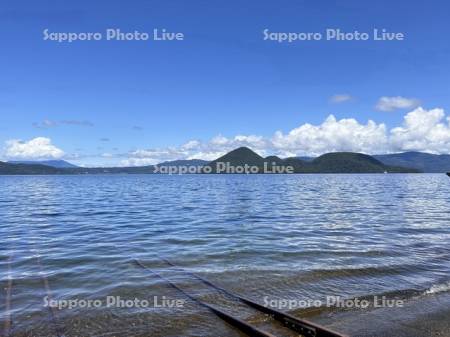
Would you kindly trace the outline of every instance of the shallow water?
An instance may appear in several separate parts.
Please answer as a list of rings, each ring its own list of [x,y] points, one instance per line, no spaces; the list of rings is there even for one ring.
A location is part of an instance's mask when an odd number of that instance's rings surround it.
[[[267,300],[312,300],[335,296],[346,298],[382,294],[392,296],[425,296],[438,292],[448,292],[450,287],[450,180],[445,175],[431,174],[407,175],[212,175],[192,176],[141,175],[69,176],[0,176],[0,282],[3,290],[0,296],[0,321],[2,330],[7,321],[12,325],[3,332],[15,336],[221,336],[240,336],[236,331],[194,302],[188,301],[178,308],[154,307],[155,299],[186,300],[184,296],[148,270],[144,270],[134,263],[135,258],[196,296],[243,318],[269,329],[264,317],[206,287],[200,282],[169,267],[161,258],[165,258],[230,290],[263,303]],[[55,300],[99,300],[102,305],[51,310],[44,306],[46,295]],[[107,296],[119,296],[123,299],[148,300],[153,306],[106,307]],[[297,314],[312,314],[303,308],[288,307]]]

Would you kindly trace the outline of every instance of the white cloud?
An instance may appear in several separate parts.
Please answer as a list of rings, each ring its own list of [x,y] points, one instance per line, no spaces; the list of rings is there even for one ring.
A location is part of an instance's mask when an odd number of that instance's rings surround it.
[[[360,123],[354,119],[344,119],[338,120],[331,114],[322,124],[318,125],[305,124],[292,130],[286,135],[279,131],[276,132],[272,139],[273,146],[277,153],[284,156],[305,155],[319,155],[328,152],[344,151],[361,152],[381,152],[385,151],[387,147],[386,126],[383,124],[377,124],[370,120],[365,125]]]
[[[49,138],[41,137],[37,137],[26,142],[19,140],[10,140],[6,142],[5,157],[11,159],[56,159],[60,158],[65,154],[62,150],[53,145]]]
[[[336,94],[330,97],[330,102],[335,103],[342,103],[347,101],[352,100],[352,96],[348,94]]]
[[[407,98],[399,96],[393,97],[388,97],[384,96],[379,99],[375,107],[377,110],[382,111],[392,111],[398,109],[411,109],[417,107],[420,103],[419,99],[413,98]]]
[[[126,166],[131,166],[150,165],[159,163],[166,161],[185,159],[194,159],[213,160],[238,147],[242,146],[246,146],[250,147],[261,154],[265,154],[267,149],[271,146],[270,141],[260,136],[247,136],[239,135],[232,138],[228,138],[221,135],[217,135],[208,142],[203,142],[196,140],[189,141],[178,148],[155,149],[137,150],[130,153],[128,158],[121,161],[119,165]]]
[[[139,150],[133,151],[129,154],[129,158],[123,159],[120,163],[121,166],[139,166],[152,165],[160,163],[164,161],[181,159],[185,159],[188,151],[182,149],[168,148],[166,149],[157,149]]]
[[[219,135],[207,141],[191,140],[180,146],[156,149],[139,149],[126,154],[102,153],[94,158],[112,159],[124,158],[119,165],[128,166],[137,166],[150,165],[172,160],[185,159],[197,159],[212,160],[240,146],[246,146],[264,156],[273,154],[281,157],[296,156],[316,156],[327,152],[348,151],[375,154],[406,151],[420,151],[434,153],[450,153],[450,116],[446,116],[444,110],[438,108],[429,110],[419,107],[406,114],[401,125],[388,129],[385,124],[375,122],[371,120],[362,123],[353,118],[343,119],[338,119],[332,115],[328,116],[322,123],[316,125],[307,123],[299,126],[287,132],[277,131],[270,137],[264,137],[256,135],[239,135],[232,137],[227,137]],[[7,141],[4,153],[5,159],[52,159],[64,157],[64,152],[53,144],[49,138],[39,137],[28,141],[14,140]]]
[[[410,112],[404,118],[403,125],[392,129],[390,140],[391,149],[395,151],[421,151],[435,153],[450,153],[450,117],[445,118],[445,114],[443,109],[433,109],[428,111],[420,107]]]
[[[217,158],[229,151],[241,146],[247,146],[264,156],[274,154],[282,157],[295,156],[315,156],[330,152],[343,151],[361,152],[369,154],[376,154],[406,151],[421,151],[435,153],[450,153],[450,117],[446,117],[442,109],[426,110],[420,107],[405,115],[402,125],[389,130],[384,123],[377,123],[371,120],[364,124],[352,118],[338,120],[332,114],[320,124],[316,125],[306,123],[286,133],[279,131],[275,132],[273,136],[268,138],[254,135],[240,135],[230,138],[219,135],[206,142],[192,140],[177,148],[138,150],[129,154],[129,158],[123,161],[121,165],[142,165],[155,164],[166,160],[185,159],[197,159],[212,160]]]
[[[130,157],[132,158],[125,159],[120,161],[119,165],[124,167],[141,166],[145,166],[157,164],[157,162],[151,158],[147,159],[148,158],[138,158]]]

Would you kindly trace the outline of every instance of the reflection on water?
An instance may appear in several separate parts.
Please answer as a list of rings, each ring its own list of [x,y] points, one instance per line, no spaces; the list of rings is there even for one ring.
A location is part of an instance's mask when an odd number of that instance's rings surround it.
[[[450,182],[445,175],[393,175],[187,176],[68,176],[0,177],[0,280],[3,290],[0,296],[0,323],[11,322],[10,335],[58,336],[62,330],[66,336],[240,336],[237,332],[190,300],[181,308],[153,307],[112,308],[98,307],[65,309],[51,311],[43,306],[45,296],[55,299],[105,299],[108,295],[152,300],[156,296],[172,299],[186,299],[181,294],[153,275],[132,263],[135,258],[145,262],[147,266],[169,278],[188,291],[241,317],[264,324],[264,318],[206,288],[201,283],[171,269],[158,257],[163,257],[200,274],[234,292],[245,295],[263,303],[263,299],[322,299],[329,295],[339,295],[348,298],[373,294],[412,292],[426,293],[427,289],[440,289],[450,281]]]

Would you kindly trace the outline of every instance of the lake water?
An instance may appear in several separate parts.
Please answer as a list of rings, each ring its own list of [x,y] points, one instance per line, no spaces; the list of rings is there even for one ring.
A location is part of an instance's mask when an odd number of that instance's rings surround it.
[[[289,307],[295,315],[314,318],[315,311],[321,312],[323,308],[309,310],[301,307],[301,300],[325,299],[328,295],[346,298],[384,294],[389,298],[421,297],[450,290],[450,179],[444,175],[433,174],[387,175],[226,175],[176,176],[154,175],[54,176],[0,176],[0,329],[4,335],[19,336],[240,336],[238,332],[194,302],[185,300],[184,296],[150,271],[156,271],[190,293],[235,315],[264,327],[268,324],[262,316],[210,289],[200,282],[169,266],[160,258],[165,258],[230,290],[264,304],[265,300],[298,303],[299,308]],[[125,307],[107,306],[107,299],[106,298],[147,300],[154,305]],[[45,299],[78,301],[78,307],[60,309],[45,307]],[[81,307],[81,300],[97,300],[96,305]],[[172,309],[170,300],[179,300],[184,304]],[[144,270],[135,263],[136,258],[151,270]]]

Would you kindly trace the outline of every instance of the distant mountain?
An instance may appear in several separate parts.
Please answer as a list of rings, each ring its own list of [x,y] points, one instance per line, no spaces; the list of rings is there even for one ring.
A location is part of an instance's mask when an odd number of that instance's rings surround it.
[[[294,157],[303,161],[309,162],[313,161],[316,157],[301,156],[297,157]]]
[[[387,165],[402,166],[408,167],[415,168],[424,172],[435,173],[442,173],[450,171],[450,155],[438,155],[426,153],[418,152],[407,152],[403,153],[381,155],[372,156]]]
[[[205,165],[209,163],[209,161],[201,160],[197,159],[194,159],[190,160],[180,160],[168,161],[157,164],[157,166],[171,166],[175,167],[186,166],[188,167],[193,166],[200,167]]]
[[[233,168],[247,165],[259,168],[258,173],[267,173],[266,168],[270,170],[275,166],[282,167],[292,167],[295,173],[382,173],[386,172],[395,173],[416,173],[420,170],[404,167],[386,165],[371,156],[363,154],[346,152],[329,153],[309,161],[304,161],[295,157],[283,159],[273,156],[264,158],[246,147],[241,147],[230,152],[208,164],[211,173],[233,173],[237,172]],[[272,170],[275,173],[287,173],[284,171],[276,171]],[[256,173],[254,172],[246,171],[245,173]]]
[[[53,167],[39,164],[14,164],[10,163],[0,162],[0,174],[7,175],[42,175],[61,174],[65,173],[63,169]]]
[[[285,170],[291,166],[298,169],[295,165],[299,167],[303,167],[304,163],[300,161],[295,162],[294,165],[290,165],[288,161],[282,159],[276,156],[263,157],[246,147],[240,147],[205,165],[203,172],[206,173],[293,173]],[[274,167],[278,167],[283,171],[277,171]]]
[[[154,173],[154,166],[128,167],[110,167],[86,168],[80,167],[60,168],[39,164],[20,164],[0,162],[0,175],[50,175],[59,174],[63,175],[92,174],[149,174]]]
[[[103,167],[81,168],[83,167],[61,169],[67,174],[150,174],[154,173],[154,166],[138,166],[136,167]]]
[[[385,172],[394,173],[409,173],[420,172],[420,170],[399,165],[388,165],[371,156],[363,154],[346,152],[328,153],[309,161],[304,161],[295,157],[283,159],[276,156],[263,157],[246,147],[240,147],[211,162],[200,160],[185,160],[165,162],[157,165],[158,166],[202,166],[203,173],[381,173]],[[0,174],[83,174],[154,174],[157,166],[125,167],[108,167],[93,168],[71,167],[55,167],[39,164],[17,164],[0,162]]]
[[[247,164],[252,166],[263,167],[265,162],[264,158],[259,155],[250,149],[246,147],[240,147],[228,153],[209,163],[208,165],[214,169],[214,172],[216,172],[217,166],[220,163],[227,163],[231,166],[243,166]],[[280,158],[276,157],[277,161]]]
[[[427,173],[441,173],[450,171],[450,155],[438,155],[420,152],[403,152],[405,153],[400,153],[380,155],[373,155],[373,157],[386,165],[406,167],[414,168]],[[314,157],[295,157],[301,160],[310,162],[314,160]]]
[[[75,165],[63,160],[45,160],[41,161],[8,161],[8,163],[14,164],[35,165],[43,165],[50,166],[56,168],[75,168],[79,167]]]
[[[404,167],[386,165],[373,157],[365,154],[346,152],[338,152],[332,153],[325,154],[313,160],[311,163],[314,172],[327,173],[382,173],[386,172],[393,173],[416,173],[421,171],[416,169]]]

